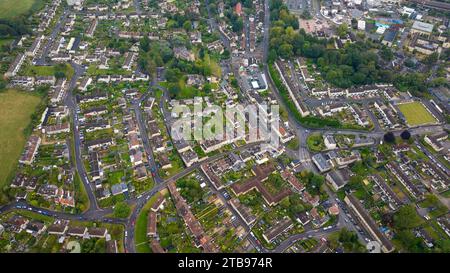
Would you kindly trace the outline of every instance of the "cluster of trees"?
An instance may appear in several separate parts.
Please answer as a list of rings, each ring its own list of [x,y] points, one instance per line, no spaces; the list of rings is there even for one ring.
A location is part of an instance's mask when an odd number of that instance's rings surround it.
[[[308,20],[313,18],[309,11],[310,10],[305,9],[300,16],[300,18]]]
[[[394,216],[393,220],[394,226],[395,228],[399,230],[406,229],[411,229],[416,227],[422,223],[422,219],[420,218],[415,209],[413,205],[408,205],[400,208]]]
[[[186,199],[188,203],[196,202],[202,199],[203,195],[203,191],[200,186],[199,182],[197,180],[188,178],[189,179],[183,179],[179,180],[176,184],[179,189],[180,187],[180,192],[182,196]]]
[[[340,247],[341,245],[345,252],[352,253],[358,253],[365,252],[365,247],[359,242],[357,234],[353,231],[348,230],[347,228],[344,228],[329,236],[330,246],[335,249]]]
[[[227,10],[229,11],[225,12],[225,16],[228,18],[230,23],[232,27],[232,30],[237,33],[242,31],[243,27],[243,18],[239,16],[234,12],[231,10]]]
[[[336,49],[332,46],[326,47],[334,44],[333,39],[320,39],[308,34],[302,29],[298,30],[299,26],[297,18],[291,14],[281,0],[272,0],[270,7],[272,24],[270,31],[270,40],[269,63],[280,57],[286,59],[299,56],[305,57],[313,60],[326,81],[337,87],[346,88],[356,85],[362,85],[380,82],[392,82],[396,88],[404,92],[409,91],[416,96],[422,96],[430,86],[438,86],[448,84],[444,77],[438,78],[429,83],[426,74],[418,73],[402,73],[395,74],[388,70],[381,67],[379,61],[379,57],[385,61],[391,61],[394,57],[392,50],[384,46],[379,49],[370,41],[359,41],[346,45],[340,49]],[[438,60],[438,54],[432,54],[422,61],[429,66],[436,64]],[[344,37],[348,32],[348,26],[343,24],[338,27],[337,32],[339,36]],[[405,65],[411,67],[415,65],[409,60]]]
[[[285,183],[281,176],[278,173],[274,173],[269,175],[268,180],[273,187],[278,191],[282,189]]]
[[[412,93],[412,94],[416,96],[420,96],[427,91],[428,86],[427,83],[427,76],[424,74],[416,72],[412,73],[398,74],[393,78],[393,83],[396,88],[400,91],[404,92],[408,91]]]
[[[25,12],[13,18],[7,19],[4,18],[0,19],[0,37],[14,37],[32,33],[29,22],[30,20],[30,16],[32,15],[42,8],[46,3],[46,1],[31,1],[33,2],[30,8]]]
[[[141,52],[139,55],[138,63],[138,67],[145,73],[151,75],[156,72],[156,67],[162,66],[170,61],[173,57],[173,51],[166,42],[151,42],[147,36],[143,36],[145,37],[140,40],[140,46]]]
[[[312,206],[308,204],[303,203],[299,197],[300,196],[295,195],[291,195],[283,199],[280,203],[280,204],[283,208],[287,210],[289,216],[290,216],[294,221],[297,214],[306,210],[308,210],[312,208]]]
[[[326,193],[322,187],[325,181],[325,180],[324,176],[307,171],[303,171],[299,174],[301,179],[306,185],[306,189],[310,194],[315,195],[326,195]]]
[[[394,144],[396,141],[395,134],[394,136],[393,132],[387,132],[384,136],[383,138],[386,143]],[[411,134],[408,130],[404,130],[400,135],[401,138],[406,141],[410,140],[411,136]]]
[[[106,240],[102,238],[97,239],[83,240],[81,244],[81,252],[84,253],[105,253],[106,251]]]
[[[199,20],[199,16],[197,14],[191,13],[179,14],[181,13],[176,13],[168,16],[169,21],[167,27],[170,28],[183,28],[187,30],[187,31],[191,29],[192,27],[192,23],[190,22],[194,21]]]
[[[127,40],[123,39],[119,39],[117,36],[117,38],[113,38],[109,40],[108,47],[111,48],[117,49],[121,54],[123,54],[128,51],[132,44],[133,44],[137,41],[134,39]]]
[[[381,69],[378,63],[378,56],[373,49],[371,44],[359,41],[339,49],[326,48],[333,40],[321,39],[308,34],[302,29],[298,30],[298,21],[296,17],[290,14],[286,7],[281,0],[273,0],[271,6],[272,26],[270,30],[270,44],[269,61],[273,61],[278,57],[288,59],[295,56],[300,56],[312,59],[317,66],[318,70],[324,75],[325,80],[338,87],[347,88],[353,85],[371,84],[380,81],[384,81],[389,72]],[[348,27],[344,25],[338,29],[339,35],[344,36],[348,33]],[[389,58],[389,52],[385,50],[386,57]]]
[[[203,47],[199,52],[199,58],[194,62],[188,62],[183,60],[173,59],[170,63],[165,73],[165,76],[168,83],[168,88],[170,92],[172,98],[176,98],[181,92],[184,87],[186,79],[186,74],[198,74],[207,77],[212,75],[216,76],[220,76],[220,68],[215,68],[211,65],[212,61],[210,56],[208,52]],[[212,90],[210,84],[206,83],[202,88],[203,93],[208,93]]]
[[[422,218],[417,213],[413,205],[408,205],[400,208],[394,215],[388,214],[383,215],[384,223],[394,227],[395,233],[394,239],[400,244],[405,251],[419,253],[427,252],[448,253],[450,250],[450,240],[446,239],[439,239],[434,242],[434,248],[430,249],[425,246],[422,240],[414,234],[414,230],[418,227],[422,226],[424,222]],[[436,207],[443,206],[434,195],[428,195],[425,200],[430,206]]]
[[[269,71],[270,75],[279,91],[283,101],[288,109],[293,115],[297,120],[305,126],[312,128],[320,128],[327,127],[336,128],[340,128],[343,126],[339,120],[331,118],[322,118],[314,116],[310,116],[302,117],[297,109],[288,92],[285,86],[282,82],[277,71],[274,68],[273,64],[269,64]]]
[[[7,84],[7,82],[5,80],[1,79],[0,80],[0,92],[4,91]]]
[[[34,112],[31,116],[31,120],[29,124],[25,127],[23,132],[25,136],[29,136],[32,132],[33,128],[34,128],[39,124],[42,114],[45,110],[48,104],[48,92],[51,88],[48,86],[41,86],[37,87],[35,92],[40,95],[42,99]]]
[[[31,34],[31,29],[27,26],[22,18],[17,18],[15,19],[8,20],[4,19],[0,19],[0,37],[19,36],[27,34]]]
[[[113,215],[114,213],[114,217],[121,218],[127,218],[129,215],[131,211],[131,208],[124,202],[120,202],[115,205]]]
[[[67,77],[66,72],[68,69],[68,65],[64,63],[59,63],[54,66],[54,74],[55,78],[59,79]]]
[[[235,8],[238,2],[240,2],[243,8],[252,8],[253,4],[253,0],[242,0],[244,1],[236,0],[227,0],[222,2],[224,2],[224,16],[226,17],[234,32],[241,32],[243,28],[244,24],[243,23],[243,18],[237,15],[235,11]],[[210,1],[210,10],[213,12],[217,12],[217,1]]]
[[[422,240],[414,235],[413,229],[422,224],[423,220],[420,218],[412,205],[408,205],[400,208],[396,213],[393,218],[393,223],[396,233],[394,239],[400,242],[405,249],[409,252],[424,252],[424,246]]]
[[[286,24],[286,28],[288,26],[294,27],[292,28],[297,29],[299,28],[299,24],[298,20],[296,16],[290,13],[287,7],[283,2],[282,0],[271,0],[270,3],[270,17],[272,22],[275,22],[280,21],[285,24]]]

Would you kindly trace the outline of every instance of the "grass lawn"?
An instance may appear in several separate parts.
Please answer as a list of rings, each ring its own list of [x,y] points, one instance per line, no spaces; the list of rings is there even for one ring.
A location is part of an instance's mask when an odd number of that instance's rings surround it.
[[[87,74],[92,76],[105,75],[118,75],[116,74],[125,75],[130,75],[131,73],[132,72],[124,69],[113,69],[115,68],[107,69],[100,69],[95,65],[90,65],[87,70]]]
[[[435,123],[436,119],[431,115],[422,103],[418,102],[412,102],[408,103],[400,104],[398,106],[400,110],[403,114],[404,115],[409,126],[414,126],[431,123]]]
[[[443,192],[441,195],[446,198],[450,198],[450,190],[446,190],[448,191]]]
[[[26,210],[17,210],[17,214],[19,214],[25,217],[33,219],[44,222],[48,224],[49,224],[53,223],[54,219],[52,217],[40,214]]]
[[[2,38],[4,39],[0,39],[0,47],[4,45],[8,45],[14,41],[14,39],[6,38]]]
[[[149,245],[149,241],[147,237],[147,220],[148,212],[153,204],[157,199],[161,193],[158,192],[153,196],[149,199],[148,203],[144,206],[139,215],[136,221],[135,226],[135,239],[136,251],[139,253],[151,253],[151,250]]]
[[[5,19],[9,19],[23,14],[29,11],[37,1],[42,1],[40,0],[19,0],[21,1],[13,0],[1,0],[0,3],[0,18]]]
[[[16,165],[23,149],[26,141],[23,131],[31,121],[31,116],[38,105],[41,99],[37,96],[15,90],[6,90],[0,94],[0,176],[0,187],[3,187],[12,171]]]
[[[447,207],[443,204],[440,201],[436,196],[429,194],[430,195],[426,195],[425,199],[419,203],[418,204],[419,206],[423,208],[427,208],[431,209],[430,213],[429,213],[432,218],[437,217],[443,215],[447,212]]]
[[[314,134],[309,135],[307,139],[307,148],[314,152],[319,152],[325,149],[325,144],[324,146],[323,138],[322,134],[318,133],[314,133]]]
[[[37,66],[31,65],[25,67],[21,74],[29,76],[52,76],[55,74],[55,70],[57,70],[55,66]],[[74,72],[73,68],[68,64],[65,65],[67,66],[62,68],[64,69],[58,70],[64,72],[67,78],[69,79],[73,76]]]
[[[298,150],[299,148],[299,141],[297,137],[291,140],[287,143],[287,148],[291,149],[292,150]]]

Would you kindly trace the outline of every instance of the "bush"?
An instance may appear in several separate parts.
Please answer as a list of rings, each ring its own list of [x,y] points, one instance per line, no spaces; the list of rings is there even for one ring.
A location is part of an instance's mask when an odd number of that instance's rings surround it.
[[[127,218],[129,215],[131,211],[130,207],[124,202],[120,202],[119,204],[118,202],[114,208],[114,216],[118,218]]]
[[[388,143],[393,143],[391,144],[395,143],[395,135],[391,132],[387,132],[384,136],[384,141]]]
[[[402,135],[400,135],[403,140],[409,140],[411,136],[410,132],[408,130],[404,130],[401,134]]]

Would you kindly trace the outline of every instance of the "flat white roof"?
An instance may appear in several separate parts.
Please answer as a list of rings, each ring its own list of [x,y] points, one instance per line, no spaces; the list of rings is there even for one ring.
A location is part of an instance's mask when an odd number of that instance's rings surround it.
[[[428,23],[426,23],[419,21],[416,20],[413,25],[412,28],[420,31],[427,32],[431,33],[433,29],[433,25]]]

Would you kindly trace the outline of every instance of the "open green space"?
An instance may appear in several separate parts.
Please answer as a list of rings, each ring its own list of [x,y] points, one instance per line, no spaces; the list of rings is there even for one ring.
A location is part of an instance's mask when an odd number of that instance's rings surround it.
[[[35,65],[26,66],[22,72],[21,73],[22,75],[31,76],[51,76],[55,75],[56,72],[63,72],[68,79],[69,79],[73,76],[74,72],[73,68],[68,64],[63,65],[47,66],[33,66]]]
[[[292,150],[298,150],[299,148],[299,141],[297,137],[293,139],[288,142],[286,146],[288,146],[286,147]]]
[[[436,120],[425,107],[422,103],[418,102],[414,101],[416,102],[405,103],[403,104],[399,104],[398,107],[405,117],[407,122],[409,126],[414,126],[432,123],[436,123]]]
[[[151,253],[151,250],[149,245],[149,241],[147,237],[147,227],[148,213],[150,208],[160,195],[159,191],[158,193],[151,197],[148,202],[143,208],[140,213],[136,221],[135,228],[135,239],[136,251],[139,253]]]
[[[308,149],[314,152],[319,152],[325,149],[325,147],[323,139],[322,134],[318,133],[316,133],[309,135],[307,138],[307,145]]]
[[[8,19],[16,17],[26,13],[32,8],[34,4],[37,4],[43,0],[19,0],[21,1],[13,0],[1,0],[0,3],[0,18],[3,19]]]
[[[441,195],[446,198],[450,198],[450,190],[446,190],[448,191],[443,192]]]
[[[25,129],[31,121],[31,115],[33,114],[41,99],[37,96],[16,90],[11,89],[0,93],[0,177],[0,188],[2,188],[5,184],[17,163],[25,144],[26,140],[24,133]]]

